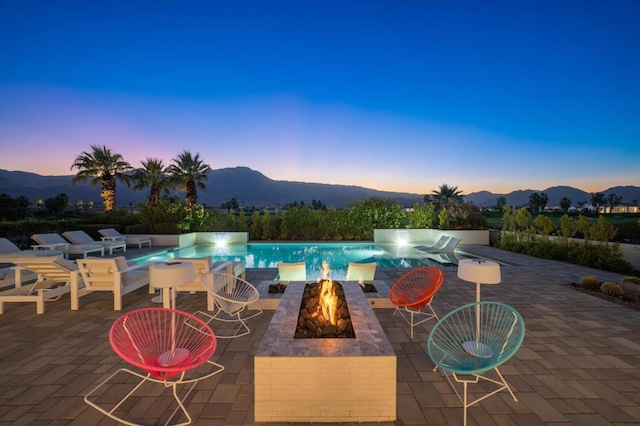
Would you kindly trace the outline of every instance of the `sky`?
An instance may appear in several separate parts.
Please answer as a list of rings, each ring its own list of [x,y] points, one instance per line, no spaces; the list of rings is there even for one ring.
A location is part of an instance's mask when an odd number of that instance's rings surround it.
[[[272,179],[362,186],[379,190],[428,194],[443,184],[455,186],[465,194],[485,190],[497,193],[565,185],[596,193],[617,185],[640,185],[640,0],[481,0],[217,1],[90,1],[0,0],[0,169],[28,171],[44,175],[71,175],[73,160],[93,145],[105,145],[135,167],[148,158],[161,158],[167,165],[184,150],[199,154],[213,169],[247,166]]]

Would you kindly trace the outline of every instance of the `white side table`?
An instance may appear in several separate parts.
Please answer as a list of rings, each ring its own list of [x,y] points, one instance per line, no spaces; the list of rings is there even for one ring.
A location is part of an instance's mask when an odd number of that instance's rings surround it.
[[[195,281],[195,270],[193,264],[189,262],[163,262],[161,263],[152,263],[149,268],[150,285],[162,289],[162,300],[164,308],[175,309],[175,287],[176,287]]]

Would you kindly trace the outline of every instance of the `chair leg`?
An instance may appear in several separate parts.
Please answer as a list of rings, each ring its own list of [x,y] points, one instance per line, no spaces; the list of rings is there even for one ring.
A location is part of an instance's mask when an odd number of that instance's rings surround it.
[[[394,316],[396,312],[399,312],[401,317],[410,325],[411,329],[410,335],[412,339],[414,336],[414,328],[415,326],[434,318],[439,322],[439,317],[431,306],[430,303],[423,308],[425,310],[418,310],[410,308],[405,306],[401,306],[397,307],[393,313]],[[416,322],[415,317],[415,316],[422,315],[425,317]]]
[[[463,384],[463,393],[462,397],[451,379],[450,373],[442,369],[440,369],[445,379],[448,381],[454,392],[463,405],[464,413],[464,425],[466,425],[467,419],[467,408],[503,390],[507,389],[516,402],[518,401],[507,382],[497,368],[494,369],[499,377],[499,380],[493,379],[484,375],[480,375],[476,374],[468,375],[469,379],[461,378],[457,373],[451,373],[451,375],[456,382]],[[468,400],[468,385],[471,383],[478,383],[480,379],[486,381],[499,385],[498,388],[470,402]],[[437,367],[432,370],[437,370]]]
[[[463,426],[467,426],[467,410],[468,406],[467,401],[468,401],[467,396],[468,383],[466,380],[463,384],[464,401],[463,404]]]
[[[184,403],[197,383],[201,380],[206,379],[223,371],[225,367],[212,361],[206,361],[215,368],[209,373],[194,379],[184,380],[184,372],[179,381],[166,381],[153,378],[149,374],[143,375],[134,371],[124,368],[119,369],[100,383],[87,394],[84,398],[85,402],[110,418],[116,421],[127,425],[136,426],[138,424],[117,416],[115,413],[122,404],[130,397],[147,381],[149,381],[161,384],[165,387],[172,386],[172,393],[177,403],[177,406],[163,425],[167,426],[179,410],[183,413],[187,420],[186,422],[178,423],[172,426],[182,426],[191,424],[192,420],[184,404]],[[140,380],[122,399],[109,409],[104,406],[99,405],[92,397],[98,390],[113,378],[121,373],[125,373],[139,378]],[[191,384],[186,394],[180,399],[177,390],[177,384]]]
[[[121,368],[114,372],[94,388],[84,397],[84,401],[89,405],[93,407],[108,417],[118,422],[129,425],[135,426],[138,423],[133,423],[117,416],[114,413],[128,398],[134,394],[137,389],[149,378],[149,375],[144,376],[125,368]],[[133,375],[141,379],[133,388],[129,393],[128,393],[117,403],[110,409],[105,408],[92,400],[92,396],[96,392],[114,377],[122,373]]]
[[[240,323],[234,333],[230,335],[222,335],[216,332],[216,338],[222,339],[229,338],[234,338],[244,336],[250,333],[250,329],[245,321],[246,321],[259,315],[263,312],[262,309],[256,308],[256,312],[242,318],[242,313],[248,311],[248,309],[244,308],[240,311],[231,315],[226,314],[222,309],[217,309],[215,313],[212,316],[209,312],[198,311],[193,314],[196,316],[201,315],[208,318],[204,321],[208,324],[215,320],[222,322],[238,322]]]

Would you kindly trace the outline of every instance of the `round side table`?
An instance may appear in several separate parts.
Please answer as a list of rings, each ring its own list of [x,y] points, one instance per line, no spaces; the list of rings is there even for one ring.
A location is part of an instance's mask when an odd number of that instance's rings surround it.
[[[175,309],[175,287],[176,287],[195,281],[195,270],[193,264],[188,262],[163,262],[161,263],[152,263],[149,269],[150,285],[162,289],[162,301],[165,308]]]

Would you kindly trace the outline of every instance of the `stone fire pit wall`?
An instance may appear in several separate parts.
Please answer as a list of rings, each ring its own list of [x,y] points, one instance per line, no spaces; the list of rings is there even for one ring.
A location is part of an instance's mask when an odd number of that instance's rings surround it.
[[[263,338],[254,360],[255,386],[255,422],[375,422],[396,420],[396,355],[365,296],[357,283],[342,283],[356,336],[350,339],[293,339],[304,287],[304,283],[290,283],[284,294]]]

